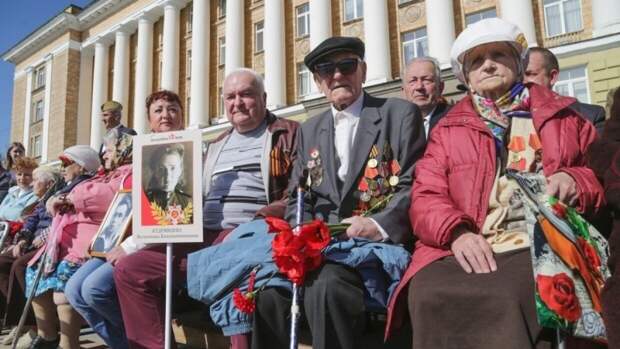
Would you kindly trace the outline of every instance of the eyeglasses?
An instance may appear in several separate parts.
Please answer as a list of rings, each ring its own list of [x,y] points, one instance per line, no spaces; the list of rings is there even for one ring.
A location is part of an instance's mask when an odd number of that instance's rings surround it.
[[[324,78],[331,77],[334,73],[337,68],[340,73],[344,75],[348,75],[353,74],[357,69],[360,58],[347,58],[341,60],[337,62],[327,62],[316,64],[314,67],[315,72],[320,76]]]
[[[66,157],[62,156],[60,156],[59,159],[61,162],[61,168],[66,168],[74,164],[75,162],[71,160]]]

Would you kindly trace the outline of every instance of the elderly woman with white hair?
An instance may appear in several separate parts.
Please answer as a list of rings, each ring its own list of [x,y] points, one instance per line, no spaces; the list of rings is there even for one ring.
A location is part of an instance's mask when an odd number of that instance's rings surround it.
[[[113,131],[111,136],[106,135],[106,151],[103,156],[104,164],[102,171],[73,187],[70,192],[55,196],[47,202],[47,208],[53,218],[47,240],[30,261],[26,274],[26,294],[31,293],[39,264],[44,263],[43,274],[35,290],[35,297],[32,304],[36,319],[38,333],[31,346],[35,348],[54,348],[58,346],[68,349],[79,348],[79,331],[82,321],[79,315],[71,306],[64,295],[64,290],[69,279],[88,258],[88,247],[102,222],[109,207],[121,184],[131,171],[132,137]],[[77,157],[60,157],[66,172],[74,170],[78,167],[87,167],[89,173],[95,172],[99,166],[99,155],[95,150],[87,146],[75,146],[80,148],[71,153],[83,155],[84,161]],[[60,327],[60,336],[58,336],[57,327]]]
[[[46,206],[48,202],[54,202],[58,196],[68,193],[79,183],[92,177],[97,170],[100,164],[97,154],[89,146],[79,145],[70,147],[64,150],[59,157],[61,168],[60,172],[49,166],[38,167],[33,173],[33,192],[39,198],[33,211],[23,218],[24,224],[21,230],[15,235],[14,242],[0,258],[0,289],[6,298],[6,308],[4,318],[4,326],[16,326],[25,302],[24,292],[25,286],[25,272],[28,261],[33,257],[37,250],[45,243],[53,217],[48,211]],[[16,332],[12,332],[2,340],[2,344],[10,344]],[[34,325],[34,317],[28,317],[26,325]]]
[[[413,330],[413,347],[417,349],[434,348],[538,348],[546,345],[542,329],[537,320],[533,271],[523,211],[514,202],[522,199],[514,195],[516,189],[506,175],[508,169],[545,176],[547,193],[583,212],[595,212],[603,202],[602,189],[591,170],[585,167],[585,151],[597,136],[594,127],[568,108],[575,99],[561,96],[538,85],[522,83],[523,74],[522,57],[527,49],[526,41],[519,28],[503,20],[495,18],[481,21],[466,28],[455,41],[452,51],[453,70],[461,82],[468,86],[469,92],[439,123],[432,134],[424,157],[417,163],[410,210],[412,227],[417,239],[411,263],[397,291],[406,290],[410,318]],[[394,307],[406,298],[397,296],[392,299],[390,321],[398,322],[404,307]]]

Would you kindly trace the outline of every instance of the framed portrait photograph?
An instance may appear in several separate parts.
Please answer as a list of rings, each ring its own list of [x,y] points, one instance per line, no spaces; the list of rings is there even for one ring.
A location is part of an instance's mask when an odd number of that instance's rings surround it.
[[[115,196],[97,233],[91,243],[89,250],[90,255],[96,257],[105,257],[106,253],[110,251],[113,247],[118,246],[123,240],[127,234],[132,220],[132,199],[131,190],[121,190]]]
[[[185,131],[150,134],[134,137],[134,152],[132,193],[137,211],[133,221],[133,230],[134,238],[143,243],[163,243],[202,242],[202,133],[198,130]]]

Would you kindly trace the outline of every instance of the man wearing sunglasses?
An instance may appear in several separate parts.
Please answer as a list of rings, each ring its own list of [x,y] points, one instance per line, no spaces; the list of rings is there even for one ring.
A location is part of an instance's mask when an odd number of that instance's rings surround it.
[[[400,99],[374,97],[364,92],[362,86],[365,81],[367,66],[363,60],[365,47],[360,39],[349,37],[333,37],[325,40],[306,56],[304,62],[313,73],[315,82],[330,104],[331,108],[301,124],[297,155],[289,188],[289,202],[285,218],[294,224],[296,208],[296,188],[303,173],[308,172],[306,183],[308,187],[303,220],[321,219],[329,223],[350,223],[341,239],[362,238],[374,241],[399,244],[409,242],[412,236],[408,214],[413,165],[423,152],[425,137],[421,114],[415,105]],[[364,300],[365,286],[358,270],[340,264],[326,263],[320,268],[309,273],[304,286],[303,305],[311,332],[313,349],[365,347],[360,342],[364,328],[367,308]],[[274,288],[263,290],[257,300],[257,312],[255,313],[252,344],[253,348],[286,348],[289,342],[287,317],[291,296],[289,291]],[[376,202],[387,203],[383,209],[364,214]]]

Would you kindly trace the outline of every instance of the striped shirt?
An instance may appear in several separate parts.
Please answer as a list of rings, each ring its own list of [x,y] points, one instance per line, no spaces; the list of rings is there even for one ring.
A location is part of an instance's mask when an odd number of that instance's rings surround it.
[[[209,192],[204,200],[204,219],[205,227],[212,230],[231,229],[243,223],[251,221],[254,217],[257,211],[268,203],[261,171],[261,160],[267,135],[265,122],[256,129],[247,133],[241,134],[233,130],[230,136],[224,145],[216,161]]]

